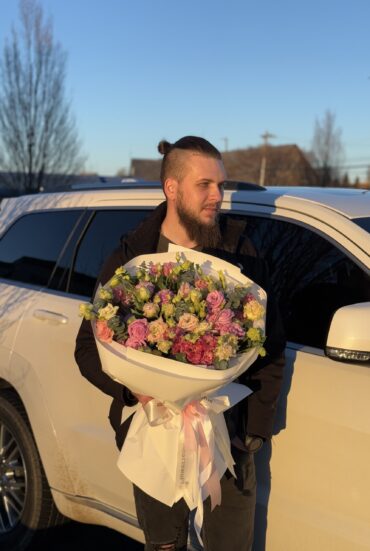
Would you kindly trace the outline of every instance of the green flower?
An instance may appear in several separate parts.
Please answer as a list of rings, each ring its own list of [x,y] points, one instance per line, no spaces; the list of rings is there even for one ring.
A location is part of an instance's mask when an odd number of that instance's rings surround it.
[[[103,308],[99,309],[98,314],[98,318],[101,320],[109,320],[115,316],[119,308],[118,306],[113,306],[113,305],[109,303]]]
[[[167,340],[163,341],[159,341],[157,344],[157,349],[166,354],[167,354],[171,348],[172,344],[172,342]]]
[[[119,277],[115,276],[114,275],[108,283],[110,287],[114,287],[118,286],[121,282]]]
[[[169,303],[163,303],[162,306],[161,311],[165,317],[166,318],[173,316],[175,312],[175,307],[173,304]]]
[[[99,289],[98,296],[102,299],[106,301],[108,301],[112,299],[113,297],[113,292],[108,289],[103,287]]]
[[[219,270],[218,272],[220,281],[223,289],[225,290],[227,286],[226,281],[225,275],[224,275],[223,271]]]
[[[146,301],[149,300],[150,296],[150,294],[149,290],[145,287],[144,286],[137,289],[136,294],[137,298],[142,301]]]
[[[190,293],[190,300],[194,303],[192,304],[197,305],[202,299],[202,293],[197,289],[193,289]]]
[[[93,305],[89,303],[84,303],[79,305],[79,315],[87,320],[91,320],[95,318],[95,314],[93,310]]]
[[[260,329],[251,327],[252,328],[249,328],[246,334],[247,338],[248,338],[252,341],[259,341],[261,338],[261,333]]]

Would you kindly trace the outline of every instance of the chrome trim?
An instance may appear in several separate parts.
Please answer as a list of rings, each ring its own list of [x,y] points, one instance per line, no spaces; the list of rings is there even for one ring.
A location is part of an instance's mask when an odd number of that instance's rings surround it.
[[[113,507],[99,501],[93,498],[86,497],[73,495],[61,492],[53,488],[53,491],[59,493],[69,500],[77,504],[83,505],[90,508],[101,512],[126,523],[132,526],[140,529],[140,527],[137,518],[131,515]]]

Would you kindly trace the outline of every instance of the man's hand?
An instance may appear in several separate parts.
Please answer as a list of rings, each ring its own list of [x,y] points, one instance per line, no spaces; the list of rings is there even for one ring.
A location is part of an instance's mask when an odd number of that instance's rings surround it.
[[[143,406],[151,400],[153,399],[153,398],[149,396],[136,393],[133,393],[132,391],[132,393],[138,400]]]

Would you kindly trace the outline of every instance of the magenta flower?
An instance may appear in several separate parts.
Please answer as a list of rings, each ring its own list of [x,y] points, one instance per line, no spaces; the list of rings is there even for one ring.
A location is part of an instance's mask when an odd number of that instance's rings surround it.
[[[169,303],[173,297],[173,292],[167,289],[162,289],[164,290],[161,290],[155,295],[159,297],[161,303],[166,304],[164,303]]]

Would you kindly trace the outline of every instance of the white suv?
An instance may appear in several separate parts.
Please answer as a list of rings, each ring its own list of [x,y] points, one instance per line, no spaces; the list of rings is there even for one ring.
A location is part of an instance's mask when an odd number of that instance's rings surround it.
[[[278,297],[288,337],[287,362],[272,444],[267,443],[256,456],[258,482],[255,551],[352,551],[370,549],[370,192],[357,190],[301,188],[258,188],[232,184],[224,193],[223,215],[245,221],[245,232],[269,264],[275,293]],[[121,235],[131,231],[164,197],[159,185],[127,184],[125,189],[101,189],[33,195],[3,200],[0,213],[0,549],[24,550],[37,532],[60,521],[62,515],[83,522],[106,525],[143,542],[136,518],[131,486],[116,467],[117,451],[107,415],[111,399],[82,378],[74,359],[75,338],[82,319],[78,317],[78,304],[89,299],[102,262],[116,246]],[[125,418],[133,408],[124,408]]]

